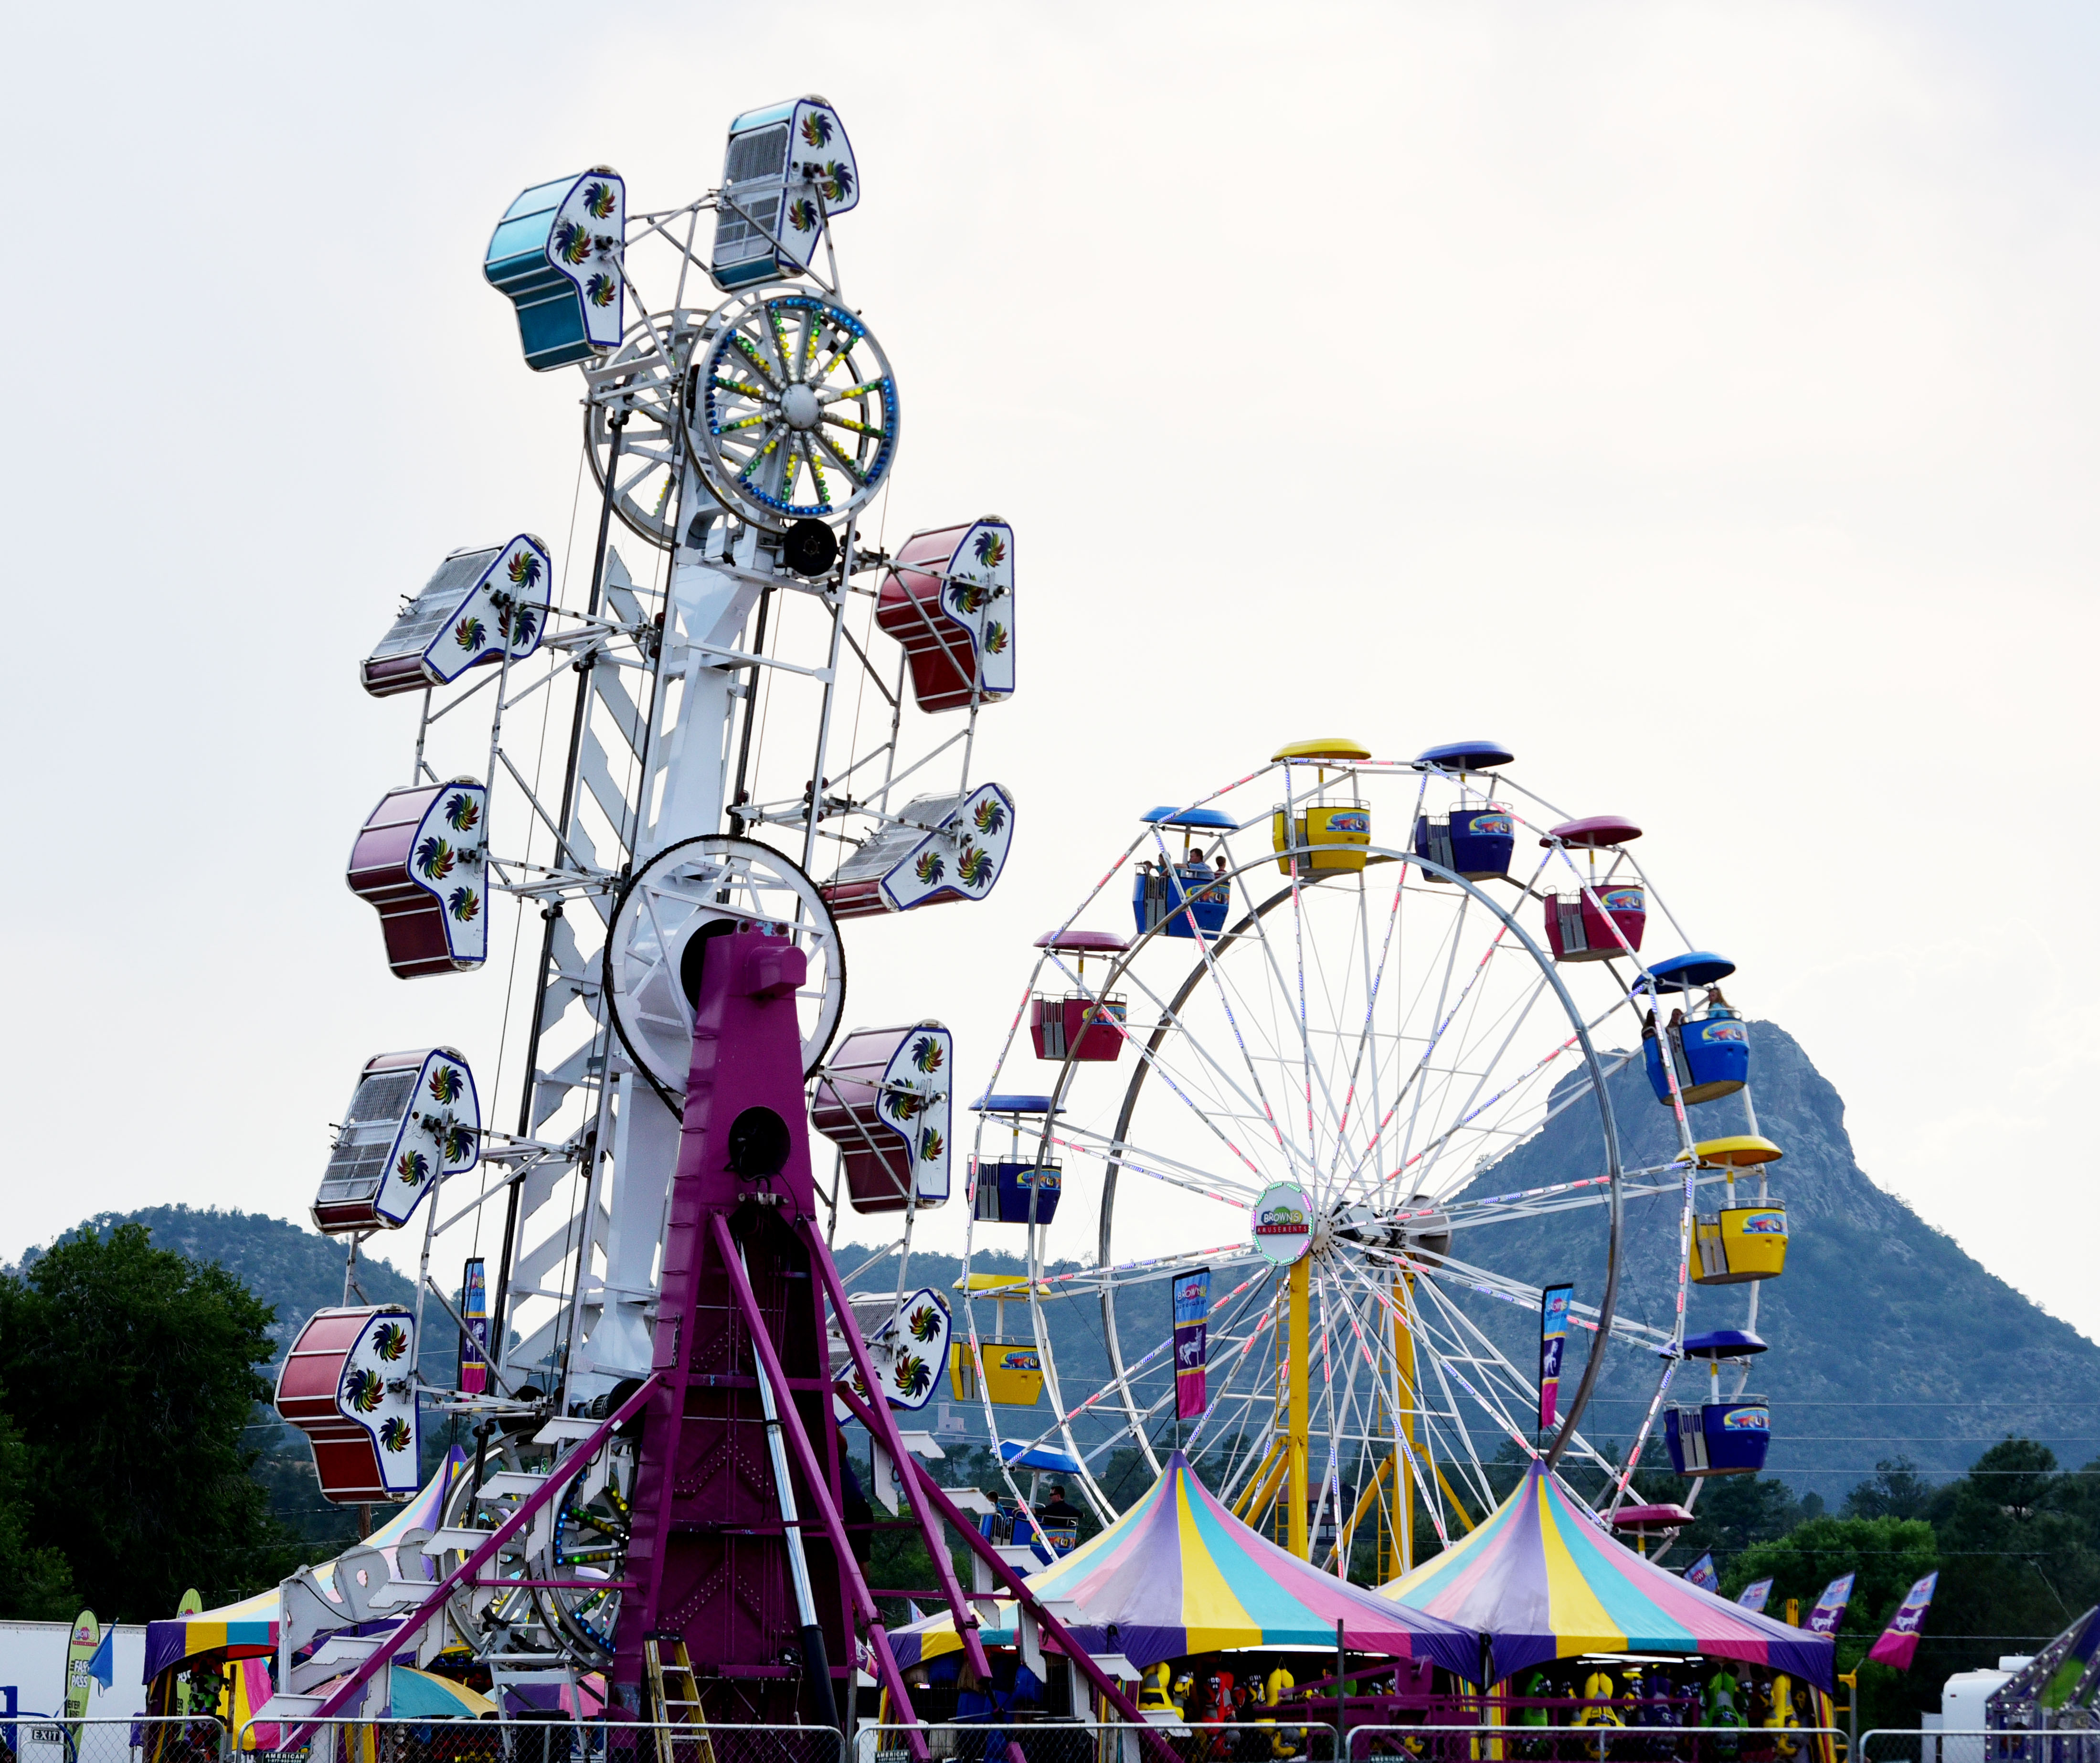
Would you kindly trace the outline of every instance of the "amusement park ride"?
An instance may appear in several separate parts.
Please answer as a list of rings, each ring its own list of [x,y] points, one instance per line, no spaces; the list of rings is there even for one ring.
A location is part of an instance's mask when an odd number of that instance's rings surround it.
[[[607,167],[528,188],[496,226],[485,275],[513,303],[528,366],[579,371],[597,531],[576,572],[531,532],[448,556],[362,664],[369,694],[413,698],[412,749],[355,840],[348,885],[378,912],[386,961],[404,979],[501,965],[493,899],[518,903],[523,1074],[514,1115],[452,1047],[380,1054],[361,1069],[313,1211],[348,1247],[344,1304],[307,1322],[280,1381],[280,1410],[311,1436],[326,1496],[363,1504],[413,1490],[426,1417],[460,1416],[475,1447],[416,1580],[373,1571],[287,1583],[273,1717],[312,1722],[370,1709],[385,1667],[463,1650],[504,1684],[607,1677],[615,1707],[660,1717],[836,1721],[863,1665],[908,1723],[911,1702],[858,1562],[840,1425],[857,1420],[906,1491],[974,1669],[986,1669],[972,1596],[1005,1586],[1042,1635],[1062,1633],[1014,1571],[1040,1558],[1018,1468],[1061,1468],[1103,1518],[1114,1513],[1092,1465],[1119,1443],[1153,1462],[1176,1383],[1167,1347],[1118,1327],[1136,1292],[1207,1268],[1211,1394],[1182,1444],[1225,1465],[1224,1499],[1298,1553],[1343,1564],[1366,1525],[1389,1571],[1411,1565],[1418,1500],[1441,1536],[1492,1502],[1480,1440],[1500,1432],[1530,1451],[1538,1386],[1482,1306],[1538,1305],[1539,1288],[1495,1270],[1497,1234],[1603,1219],[1595,1265],[1574,1268],[1577,1326],[1661,1357],[1653,1400],[1632,1452],[1611,1462],[1577,1428],[1604,1354],[1595,1350],[1543,1456],[1602,1465],[1620,1505],[1651,1434],[1695,1477],[1761,1465],[1767,1409],[1744,1394],[1760,1280],[1783,1270],[1786,1221],[1762,1174],[1778,1149],[1748,1130],[1701,1139],[1692,1110],[1748,1091],[1744,1027],[1717,988],[1732,964],[1704,951],[1656,956],[1657,897],[1615,817],[1573,820],[1510,780],[1510,754],[1476,741],[1386,762],[1343,740],[1305,741],[1196,803],[1154,809],[1101,883],[1048,935],[986,1094],[962,1186],[970,1258],[1025,1253],[1028,1277],[969,1268],[957,1303],[913,1276],[912,1221],[952,1197],[956,1046],[937,1021],[846,1029],[844,921],[985,899],[1008,860],[1017,811],[1006,789],[972,775],[977,716],[1014,692],[1015,534],[996,516],[946,519],[885,550],[870,506],[887,490],[902,432],[898,384],[871,327],[842,294],[832,232],[861,199],[860,173],[836,110],[810,96],[736,117],[719,188],[680,206],[636,212]],[[907,1421],[944,1392],[981,1407],[1023,1518],[995,1549],[915,1465]],[[1673,1310],[1637,1319],[1619,1288],[1626,1206],[1674,1201],[1680,1236]],[[1676,1125],[1672,1160],[1622,1169],[1608,1079],[1636,1058]],[[1563,1117],[1582,1123],[1595,1166],[1574,1179],[1498,1193],[1489,1166]],[[363,1302],[356,1255],[374,1231],[423,1231],[415,1310]],[[1111,1375],[1084,1393],[1060,1381],[1048,1318],[1078,1297],[1097,1302]],[[1689,1283],[1749,1284],[1744,1329],[1686,1338]],[[893,1239],[842,1276],[832,1257],[842,1210]],[[435,1387],[417,1342],[434,1328],[462,1340],[457,1388]],[[1217,1247],[1119,1261],[1131,1240],[1208,1231]],[[1706,1401],[1667,1402],[1684,1358],[1710,1362]],[[1073,1668],[1126,1718],[1138,1715],[1095,1664],[1071,1647]],[[948,1524],[977,1558],[968,1592],[949,1569]],[[439,1243],[467,1267],[455,1293],[430,1278]],[[1624,1024],[1642,1051],[1598,1050]]]

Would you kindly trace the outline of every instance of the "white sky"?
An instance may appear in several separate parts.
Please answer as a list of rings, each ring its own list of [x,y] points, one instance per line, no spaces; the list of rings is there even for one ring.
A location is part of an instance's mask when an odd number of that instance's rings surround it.
[[[303,1217],[359,1062],[378,1049],[450,1041],[492,1065],[501,977],[395,983],[341,867],[369,804],[405,775],[410,701],[365,699],[355,665],[447,550],[524,529],[566,535],[576,489],[576,382],[523,369],[510,309],[479,273],[492,223],[520,187],[603,161],[642,207],[688,199],[714,182],[731,113],[810,90],[836,102],[854,136],[866,196],[838,232],[849,286],[898,367],[907,416],[890,535],[996,510],[1018,531],[1021,694],[985,719],[982,767],[1020,799],[1017,854],[992,903],[850,928],[856,1022],[938,1014],[959,1029],[961,1084],[980,1084],[1040,932],[1092,883],[1140,809],[1251,771],[1282,739],[1345,731],[1388,755],[1485,732],[1554,799],[1641,820],[1647,859],[1698,939],[1738,959],[1736,1002],[1787,1023],[1842,1092],[1868,1173],[2055,1313],[2100,1333],[2092,1154],[2078,1138],[2100,1053],[2085,901],[2071,883],[2092,863],[2093,592],[2100,17],[2075,7],[1672,4],[724,7],[18,7],[7,26],[16,263],[3,288],[11,418],[0,435],[11,576],[8,1112],[17,1129],[0,1258],[97,1211],[181,1200]]]

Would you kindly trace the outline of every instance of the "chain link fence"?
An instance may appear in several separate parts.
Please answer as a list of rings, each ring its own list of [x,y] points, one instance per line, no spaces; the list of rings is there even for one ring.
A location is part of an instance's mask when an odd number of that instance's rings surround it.
[[[2100,1730],[2062,1727],[2028,1731],[1988,1731],[1973,1729],[1922,1730],[1876,1729],[1863,1735],[1860,1742],[1858,1763],[2100,1763]]]
[[[1844,1739],[1832,1728],[1674,1725],[1667,1727],[1591,1723],[1560,1725],[1511,1724],[1451,1725],[1424,1724],[1354,1726],[1349,1730],[1348,1763],[1370,1763],[1381,1759],[1412,1760],[1412,1763],[1835,1763]],[[2083,1763],[2100,1763],[2099,1752]]]
[[[852,1763],[911,1763],[909,1734],[915,1732],[936,1763],[1013,1763],[1011,1747],[1018,1746],[1024,1763],[1338,1763],[1342,1753],[1334,1727],[1290,1720],[1260,1722],[1159,1724],[1143,1727],[1036,1718],[993,1717],[973,1722],[931,1723],[916,1728],[867,1725],[857,1733]]]
[[[119,1717],[66,1721],[24,1715],[0,1726],[0,1744],[11,1749],[15,1763],[222,1763],[228,1737],[224,1724],[214,1716]]]
[[[841,1732],[830,1727],[630,1722],[527,1716],[499,1720],[412,1718],[329,1721],[315,1729],[295,1750],[285,1744],[299,1730],[294,1723],[250,1721],[239,1734],[236,1763],[846,1763]],[[77,1763],[116,1763],[83,1756]],[[138,1763],[161,1763],[148,1756]]]

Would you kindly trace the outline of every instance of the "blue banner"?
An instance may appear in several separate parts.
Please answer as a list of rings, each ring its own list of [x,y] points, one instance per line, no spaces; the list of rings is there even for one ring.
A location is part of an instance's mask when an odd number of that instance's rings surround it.
[[[1199,1418],[1207,1409],[1207,1367],[1210,1271],[1207,1269],[1176,1278],[1173,1288],[1173,1332],[1177,1417],[1183,1420]]]
[[[1549,1429],[1555,1425],[1558,1389],[1573,1289],[1572,1284],[1558,1284],[1545,1288],[1542,1296],[1539,1391],[1539,1425],[1542,1430]]]

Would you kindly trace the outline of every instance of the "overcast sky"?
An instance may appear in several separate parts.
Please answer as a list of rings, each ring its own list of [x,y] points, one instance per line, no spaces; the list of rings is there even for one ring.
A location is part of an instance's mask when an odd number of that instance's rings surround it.
[[[566,535],[576,508],[576,382],[523,369],[510,310],[479,272],[492,221],[523,185],[607,161],[641,207],[685,201],[716,182],[730,114],[803,91],[826,94],[852,131],[865,198],[837,231],[849,288],[895,363],[908,417],[890,534],[998,510],[1017,529],[1022,692],[985,719],[982,766],[1021,803],[1015,859],[990,904],[852,929],[856,1021],[938,1015],[957,1027],[961,1083],[980,1083],[1041,932],[1090,886],[1141,809],[1247,772],[1283,739],[1339,731],[1390,755],[1485,733],[1553,800],[1642,821],[1644,857],[1696,939],[1739,961],[1736,1003],[1786,1023],[1841,1091],[1868,1172],[2053,1312],[2100,1332],[2094,1156],[2079,1138],[2100,1049],[2085,873],[2094,858],[2093,691],[2100,14],[2025,4],[1090,5],[151,7],[16,9],[6,117],[19,267],[4,281],[11,419],[0,434],[11,578],[8,1100],[17,1135],[0,1258],[95,1212],[181,1200],[303,1217],[359,1063],[378,1049],[449,1041],[484,1058],[502,1033],[500,976],[396,983],[341,867],[371,802],[406,775],[410,700],[364,698],[354,667],[446,550],[526,529]]]

